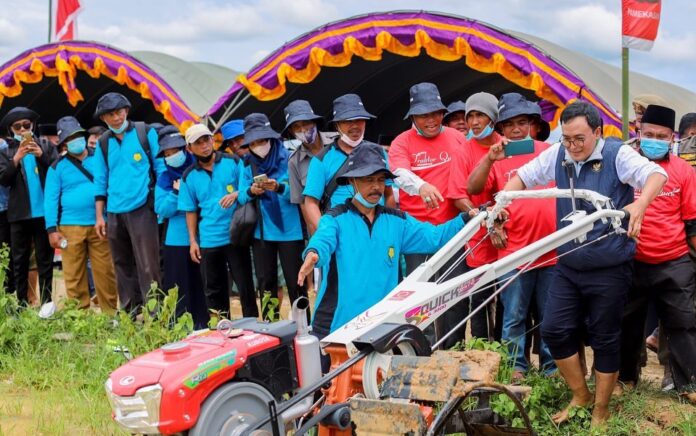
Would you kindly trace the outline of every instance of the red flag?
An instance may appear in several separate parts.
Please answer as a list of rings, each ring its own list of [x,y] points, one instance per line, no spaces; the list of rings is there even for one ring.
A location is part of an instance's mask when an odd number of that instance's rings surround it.
[[[622,0],[622,43],[623,47],[632,48],[648,51],[652,48],[653,43],[657,35],[659,25],[661,10],[661,0]]]
[[[76,34],[76,27],[75,29],[77,14],[80,12],[81,8],[80,0],[58,0],[55,9],[55,29],[53,37],[53,41],[62,41],[75,39]]]

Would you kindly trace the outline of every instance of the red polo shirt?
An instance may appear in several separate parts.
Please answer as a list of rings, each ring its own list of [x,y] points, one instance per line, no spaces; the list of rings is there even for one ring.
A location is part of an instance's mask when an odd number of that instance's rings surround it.
[[[513,201],[507,208],[510,214],[509,219],[504,226],[507,233],[507,247],[497,251],[500,259],[527,246],[552,233],[556,230],[556,199],[548,198],[546,199],[523,199]],[[491,196],[502,190],[508,181],[516,174],[518,169],[533,159],[550,146],[544,142],[536,141],[534,153],[509,157],[503,160],[495,162],[492,167],[489,178],[490,182],[486,184],[486,189],[491,189]],[[555,250],[541,256],[532,265],[552,266],[556,264],[556,254]],[[544,189],[556,187],[554,182],[548,185],[534,189]]]
[[[689,253],[684,221],[696,219],[696,174],[691,166],[685,160],[671,154],[667,159],[656,161],[668,174],[668,180],[658,196],[647,209],[642,224],[635,259],[644,263],[657,264],[676,259]],[[635,199],[640,196],[641,190],[635,190]]]
[[[466,140],[460,132],[446,126],[443,131],[435,137],[427,138],[420,135],[412,128],[402,133],[394,139],[389,150],[389,166],[392,171],[399,168],[403,168],[412,172],[423,180],[437,188],[445,199],[444,203],[440,203],[439,209],[427,209],[420,195],[410,195],[402,190],[399,194],[400,208],[420,221],[425,221],[437,225],[445,222],[456,216],[459,212],[447,194],[452,160],[455,154],[461,154]]]
[[[467,185],[470,174],[483,156],[488,153],[489,147],[482,146],[475,138],[464,142],[464,153],[458,153],[453,160],[449,182],[448,197],[454,200],[459,199],[469,199],[477,207],[488,202],[493,202],[491,178],[489,177],[483,192],[475,195],[469,195],[467,191]],[[496,261],[498,257],[497,251],[491,243],[490,238],[486,238],[466,259],[468,266],[475,268]],[[488,232],[483,226],[472,238],[468,244],[472,247],[476,246]],[[494,132],[494,143],[500,140],[500,136]]]

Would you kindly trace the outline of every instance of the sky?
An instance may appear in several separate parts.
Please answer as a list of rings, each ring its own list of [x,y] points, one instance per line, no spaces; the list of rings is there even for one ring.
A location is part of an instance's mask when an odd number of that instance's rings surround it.
[[[479,20],[498,27],[528,33],[615,65],[621,63],[620,32],[620,0],[430,0],[426,1],[396,0],[226,0],[82,0],[83,10],[78,18],[78,39],[101,41],[128,51],[141,50],[161,51],[187,60],[211,62],[244,72],[284,43],[323,24],[363,13],[410,9],[446,12]],[[661,24],[656,43],[650,52],[631,51],[631,70],[673,83],[696,92],[696,0],[663,0]],[[0,0],[0,58],[0,65],[26,49],[48,42],[48,0]]]

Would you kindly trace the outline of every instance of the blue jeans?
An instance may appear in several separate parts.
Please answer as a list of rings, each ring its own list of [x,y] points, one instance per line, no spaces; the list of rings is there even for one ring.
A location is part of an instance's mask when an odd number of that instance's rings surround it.
[[[504,308],[502,334],[502,340],[508,343],[510,354],[514,359],[514,369],[522,371],[526,371],[530,365],[524,354],[526,338],[526,323],[532,299],[536,303],[538,315],[537,324],[542,324],[545,305],[554,267],[546,267],[532,270],[522,274],[511,282],[502,292],[501,297]],[[540,369],[548,374],[556,370],[555,364],[546,343],[542,340],[539,348],[540,358]],[[500,278],[501,283],[516,274],[517,270],[508,273]]]

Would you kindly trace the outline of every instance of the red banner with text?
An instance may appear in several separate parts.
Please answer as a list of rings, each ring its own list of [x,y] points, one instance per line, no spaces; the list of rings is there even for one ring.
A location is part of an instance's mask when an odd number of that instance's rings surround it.
[[[654,41],[656,39],[659,26],[661,10],[661,0],[622,0],[622,46],[647,51],[651,49]]]

